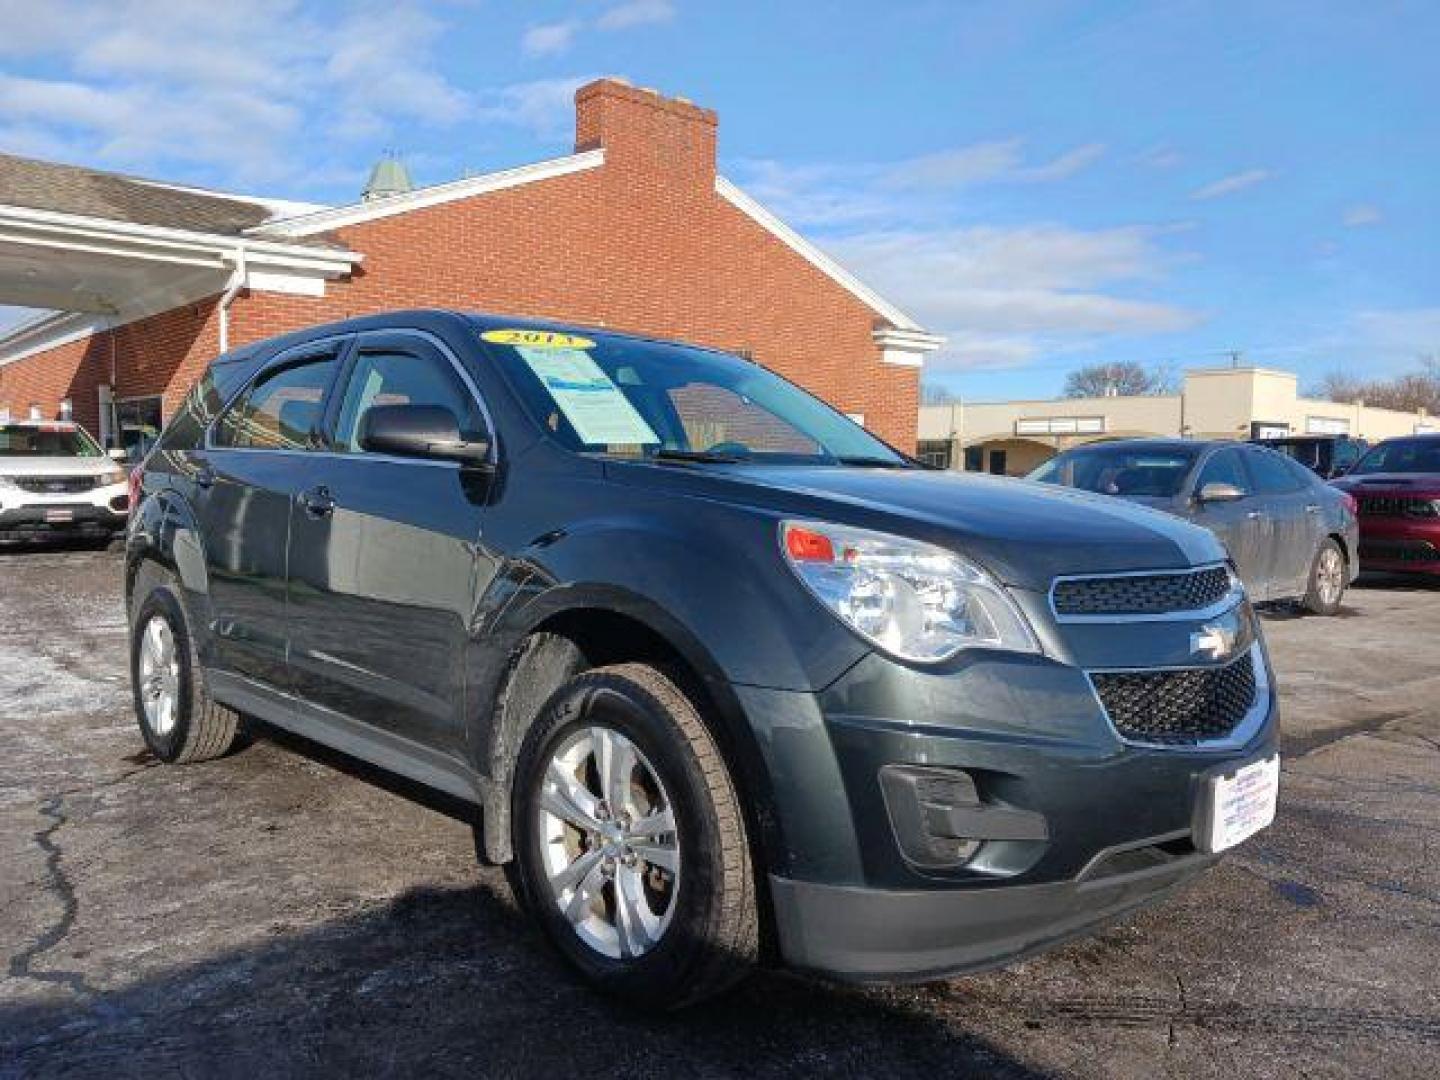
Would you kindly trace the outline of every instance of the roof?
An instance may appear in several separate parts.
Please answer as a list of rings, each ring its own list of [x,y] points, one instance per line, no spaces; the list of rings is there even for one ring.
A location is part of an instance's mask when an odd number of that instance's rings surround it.
[[[313,206],[223,194],[82,167],[0,154],[0,204],[73,216],[236,237],[276,217]]]

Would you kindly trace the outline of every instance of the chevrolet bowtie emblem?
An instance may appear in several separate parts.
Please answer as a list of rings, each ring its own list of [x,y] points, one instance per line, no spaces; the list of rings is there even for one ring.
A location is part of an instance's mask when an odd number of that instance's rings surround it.
[[[1206,657],[1211,660],[1220,660],[1231,654],[1235,647],[1237,639],[1237,631],[1231,627],[1210,625],[1190,634],[1190,649],[1193,655]]]

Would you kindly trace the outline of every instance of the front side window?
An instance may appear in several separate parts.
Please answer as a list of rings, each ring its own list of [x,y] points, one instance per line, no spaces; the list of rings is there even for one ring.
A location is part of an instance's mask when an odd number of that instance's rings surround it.
[[[862,464],[904,468],[909,462],[848,418],[765,368],[726,354],[663,342],[518,330],[495,330],[482,333],[487,349],[538,424],[575,452],[650,458],[672,456],[729,462],[810,465]]]
[[[312,434],[319,426],[325,393],[334,371],[337,357],[327,354],[264,373],[223,416],[213,435],[213,446],[239,449],[302,450],[310,448]]]
[[[1227,449],[1214,454],[1205,464],[1196,483],[1195,492],[1202,492],[1206,486],[1216,483],[1230,485],[1246,495],[1253,494],[1251,482],[1238,451]]]
[[[1254,475],[1260,494],[1273,495],[1292,493],[1300,489],[1301,484],[1279,456],[1263,450],[1250,450],[1249,455],[1249,464]]]
[[[97,457],[102,455],[99,447],[84,430],[76,426],[57,424],[0,424],[0,457],[42,456],[47,457]]]
[[[462,439],[474,442],[485,438],[485,424],[477,404],[448,361],[428,352],[389,347],[369,349],[362,347],[350,375],[340,409],[335,436],[335,450],[343,452],[360,452],[359,435],[363,418],[370,409],[379,406],[413,404],[445,407],[455,417]]]

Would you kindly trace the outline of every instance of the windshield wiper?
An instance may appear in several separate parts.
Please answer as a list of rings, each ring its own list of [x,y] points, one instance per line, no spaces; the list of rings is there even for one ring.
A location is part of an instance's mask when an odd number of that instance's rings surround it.
[[[902,459],[892,459],[859,455],[843,455],[835,457],[835,461],[842,465],[856,467],[865,467],[899,469],[908,469],[914,467],[911,463]]]
[[[743,462],[746,458],[736,455],[703,451],[662,448],[647,456],[645,460],[664,462],[688,462],[733,464]]]

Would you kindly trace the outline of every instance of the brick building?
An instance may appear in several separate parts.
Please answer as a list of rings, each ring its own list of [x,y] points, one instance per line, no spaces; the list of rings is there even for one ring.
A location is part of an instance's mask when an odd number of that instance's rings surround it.
[[[600,80],[576,92],[576,152],[558,159],[335,207],[231,196],[47,163],[0,157],[0,302],[56,310],[0,338],[0,416],[71,414],[113,444],[126,429],[166,418],[204,366],[225,348],[308,325],[391,308],[437,306],[547,317],[692,341],[743,353],[802,384],[902,448],[915,447],[921,358],[942,343],[716,173],[716,113],[613,80]]]

